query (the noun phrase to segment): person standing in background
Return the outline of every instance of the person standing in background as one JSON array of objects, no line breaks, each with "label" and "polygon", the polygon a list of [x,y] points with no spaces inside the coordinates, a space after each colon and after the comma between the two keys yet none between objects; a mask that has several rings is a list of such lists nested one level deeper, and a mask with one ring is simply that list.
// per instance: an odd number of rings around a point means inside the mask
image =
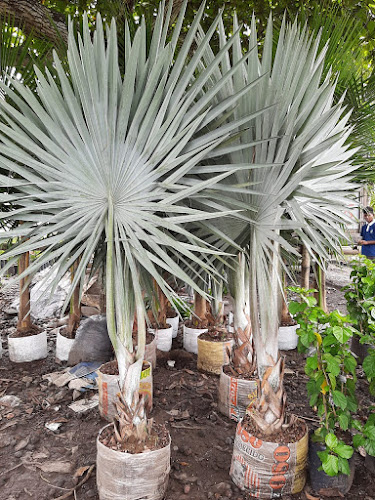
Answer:
[{"label": "person standing in background", "polygon": [[361,254],[374,261],[375,257],[375,226],[374,211],[371,206],[366,206],[363,210],[364,217],[366,222],[361,229],[361,238],[358,242],[358,245],[362,246]]}]

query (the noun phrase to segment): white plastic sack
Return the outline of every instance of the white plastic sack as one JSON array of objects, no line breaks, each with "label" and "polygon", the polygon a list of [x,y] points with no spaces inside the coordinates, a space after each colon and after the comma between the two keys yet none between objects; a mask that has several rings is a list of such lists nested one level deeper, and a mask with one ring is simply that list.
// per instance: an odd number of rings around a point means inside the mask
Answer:
[{"label": "white plastic sack", "polygon": [[283,326],[279,327],[278,340],[278,346],[279,350],[292,350],[296,348],[298,344],[298,336],[296,331],[299,327],[298,323],[297,325],[287,326]]},{"label": "white plastic sack", "polygon": [[32,361],[46,358],[48,353],[47,346],[47,339],[46,330],[36,335],[32,335],[24,337],[13,337],[12,335],[8,336],[9,359],[13,362],[19,362],[19,363]]},{"label": "white plastic sack", "polygon": [[183,326],[183,346],[186,351],[196,354],[198,354],[198,348],[197,339],[199,335],[208,331],[208,329],[203,329],[191,328],[184,325]]},{"label": "white plastic sack", "polygon": [[[62,312],[62,308],[67,296],[68,291],[71,284],[70,279],[70,275],[66,274],[59,283],[53,295],[48,290],[49,286],[56,274],[56,271],[51,272],[51,268],[46,268],[35,275],[32,280],[30,291],[30,313],[32,318],[37,319],[44,319],[52,317],[59,317]],[[19,295],[12,303],[10,307],[18,310],[19,306]]]}]

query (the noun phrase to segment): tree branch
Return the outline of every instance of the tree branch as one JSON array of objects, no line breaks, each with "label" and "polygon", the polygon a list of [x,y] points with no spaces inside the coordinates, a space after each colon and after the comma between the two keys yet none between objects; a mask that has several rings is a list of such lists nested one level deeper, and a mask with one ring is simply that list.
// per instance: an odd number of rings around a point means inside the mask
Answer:
[{"label": "tree branch", "polygon": [[61,14],[55,13],[41,4],[39,0],[0,0],[0,15],[12,15],[16,22],[22,24],[22,30],[28,35],[31,31],[36,36],[40,38],[45,38],[53,42],[64,41],[62,42],[67,43],[68,34],[65,19]]}]

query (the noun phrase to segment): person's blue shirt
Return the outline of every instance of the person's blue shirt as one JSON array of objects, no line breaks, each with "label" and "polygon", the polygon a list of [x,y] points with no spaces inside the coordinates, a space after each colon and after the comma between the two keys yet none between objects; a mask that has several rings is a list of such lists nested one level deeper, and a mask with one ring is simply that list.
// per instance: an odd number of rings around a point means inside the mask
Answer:
[{"label": "person's blue shirt", "polygon": [[[362,240],[369,241],[375,241],[375,223],[371,223],[373,224],[364,224],[361,229],[361,234]],[[369,257],[375,257],[375,244],[372,244],[368,245],[363,245],[362,248],[361,253],[366,256]]]}]

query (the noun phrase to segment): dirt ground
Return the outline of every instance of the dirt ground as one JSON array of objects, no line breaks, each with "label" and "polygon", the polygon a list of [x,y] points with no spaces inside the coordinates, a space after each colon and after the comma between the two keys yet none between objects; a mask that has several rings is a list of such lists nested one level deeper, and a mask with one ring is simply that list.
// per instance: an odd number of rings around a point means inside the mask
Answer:
[{"label": "dirt ground", "polygon": [[[19,398],[19,406],[0,406],[0,500],[98,499],[95,476],[96,438],[99,429],[105,425],[96,407],[84,414],[74,413],[68,406],[72,401],[72,390],[49,385],[41,376],[62,368],[55,363],[54,354],[55,339],[51,323],[48,327],[49,356],[46,360],[25,364],[14,364],[9,361],[7,349],[6,336],[15,323],[15,319],[6,319],[1,312],[0,325],[4,356],[0,362],[0,396],[13,395]],[[154,406],[152,415],[157,422],[165,422],[171,434],[172,465],[166,500],[203,500],[207,499],[228,500],[243,500],[247,497],[230,481],[229,472],[236,424],[220,414],[217,407],[218,376],[199,373],[196,367],[196,356],[182,350],[182,337],[180,332],[169,354],[158,353],[158,366],[154,373]],[[303,370],[304,358],[295,351],[285,352],[287,372],[285,384],[288,395],[288,410],[304,418],[311,429],[314,425],[315,416],[309,406],[305,387],[306,379]],[[351,500],[375,500],[375,479],[364,465],[364,458],[357,453],[354,483],[346,499]],[[328,275],[328,303],[330,308],[339,307],[343,312],[345,303],[340,287],[348,280],[348,268],[338,268]],[[359,368],[358,394],[362,409],[369,405],[366,383]],[[305,491],[298,495],[282,497],[285,499],[302,500],[312,493],[307,483]],[[56,432],[45,427],[52,423],[61,423]],[[174,368],[167,366],[168,358],[176,361]],[[0,298],[3,304],[10,300],[4,293]]]}]

